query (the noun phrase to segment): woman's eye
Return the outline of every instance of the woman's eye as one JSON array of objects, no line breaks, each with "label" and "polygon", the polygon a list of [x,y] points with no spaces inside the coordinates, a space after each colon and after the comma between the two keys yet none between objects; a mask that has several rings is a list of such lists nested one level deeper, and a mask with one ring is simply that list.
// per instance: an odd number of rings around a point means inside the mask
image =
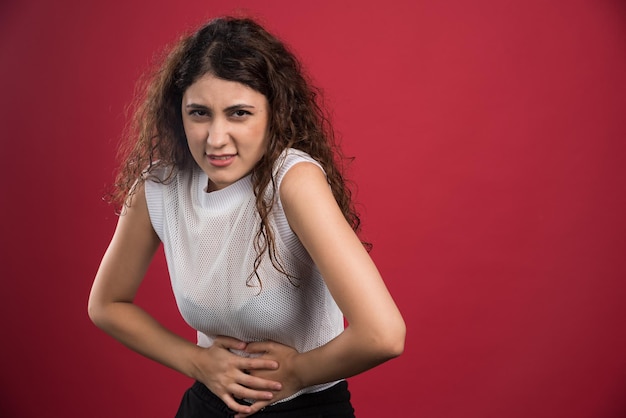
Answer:
[{"label": "woman's eye", "polygon": [[207,112],[203,110],[196,109],[189,112],[189,115],[195,117],[202,117],[207,116]]},{"label": "woman's eye", "polygon": [[251,113],[247,111],[242,109],[239,109],[233,112],[233,116],[238,117],[242,117],[246,116],[250,114]]}]

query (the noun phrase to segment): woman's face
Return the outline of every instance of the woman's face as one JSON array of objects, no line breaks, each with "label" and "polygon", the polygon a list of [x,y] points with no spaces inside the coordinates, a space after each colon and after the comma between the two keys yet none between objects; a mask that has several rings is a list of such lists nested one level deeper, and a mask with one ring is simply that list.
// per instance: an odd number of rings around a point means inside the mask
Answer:
[{"label": "woman's face", "polygon": [[262,94],[241,83],[220,79],[211,74],[206,74],[187,88],[182,99],[182,114],[183,124],[189,148],[194,159],[209,178],[209,190],[219,190],[232,184],[248,174],[265,153],[267,146],[267,136],[269,113],[269,107],[266,97]]}]

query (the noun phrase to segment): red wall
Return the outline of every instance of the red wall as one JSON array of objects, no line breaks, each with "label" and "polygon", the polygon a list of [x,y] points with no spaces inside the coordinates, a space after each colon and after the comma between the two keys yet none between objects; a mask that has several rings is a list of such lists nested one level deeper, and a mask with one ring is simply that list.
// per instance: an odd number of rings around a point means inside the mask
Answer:
[{"label": "red wall", "polygon": [[[348,155],[357,156],[350,173],[357,183],[367,237],[375,243],[374,256],[409,325],[404,356],[350,381],[358,417],[579,418],[614,418],[626,416],[626,169],[626,6],[618,0],[564,0],[340,2],[281,2],[235,1],[236,7],[258,17],[293,46],[325,92]],[[141,417],[172,416],[188,380],[125,349],[90,324],[86,312],[87,295],[100,258],[112,233],[116,218],[100,198],[114,168],[114,150],[136,79],[156,51],[184,28],[192,27],[208,17],[235,11],[232,3],[191,0],[182,3],[150,1],[118,2],[12,0],[0,2],[0,157],[5,178],[1,204],[2,285],[0,364],[0,415],[6,417]],[[167,325],[193,339],[174,308],[163,260],[159,258],[142,290],[140,301]]]}]

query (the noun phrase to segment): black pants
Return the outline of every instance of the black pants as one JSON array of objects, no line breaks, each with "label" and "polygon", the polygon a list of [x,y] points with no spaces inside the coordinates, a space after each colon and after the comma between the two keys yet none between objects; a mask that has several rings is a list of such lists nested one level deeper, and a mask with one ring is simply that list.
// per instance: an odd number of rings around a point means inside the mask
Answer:
[{"label": "black pants", "polygon": [[[301,395],[291,400],[268,406],[251,416],[255,418],[346,418],[354,418],[354,410],[350,402],[350,395],[346,382],[342,381],[324,391]],[[234,416],[235,412],[228,408],[224,402],[214,394],[203,384],[196,382],[185,393],[175,418],[229,418]]]}]

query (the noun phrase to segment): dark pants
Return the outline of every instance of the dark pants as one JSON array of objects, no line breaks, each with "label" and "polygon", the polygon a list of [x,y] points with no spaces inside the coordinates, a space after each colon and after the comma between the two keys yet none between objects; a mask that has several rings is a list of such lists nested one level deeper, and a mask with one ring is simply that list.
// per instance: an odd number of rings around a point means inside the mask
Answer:
[{"label": "dark pants", "polygon": [[[350,402],[350,395],[346,382],[342,381],[324,391],[301,395],[291,400],[269,406],[251,416],[255,418],[346,418],[354,418],[354,410]],[[178,411],[175,418],[229,418],[235,415],[234,411],[227,407],[223,401],[209,390],[205,385],[199,382],[195,382],[192,387],[185,392]]]}]

